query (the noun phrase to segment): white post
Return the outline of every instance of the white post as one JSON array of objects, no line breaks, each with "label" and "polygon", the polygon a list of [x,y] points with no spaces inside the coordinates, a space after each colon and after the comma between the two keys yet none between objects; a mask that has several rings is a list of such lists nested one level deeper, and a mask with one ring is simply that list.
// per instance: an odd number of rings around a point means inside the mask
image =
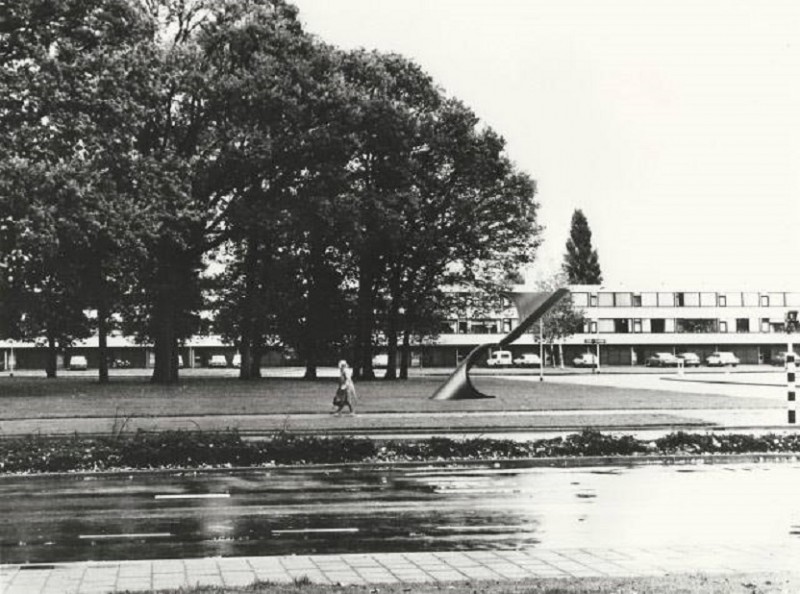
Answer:
[{"label": "white post", "polygon": [[600,344],[598,341],[596,344],[596,373],[600,374]]},{"label": "white post", "polygon": [[788,334],[788,346],[786,359],[787,365],[787,395],[788,417],[788,424],[796,424],[796,370],[795,355],[793,349],[793,343],[791,334]]}]

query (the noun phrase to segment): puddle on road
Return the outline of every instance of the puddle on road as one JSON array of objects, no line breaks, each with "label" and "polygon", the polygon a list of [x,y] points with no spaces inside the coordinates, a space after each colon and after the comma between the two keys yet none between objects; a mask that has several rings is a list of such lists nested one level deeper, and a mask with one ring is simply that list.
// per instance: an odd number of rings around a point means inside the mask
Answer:
[{"label": "puddle on road", "polygon": [[[205,474],[115,476],[96,477],[91,488],[78,476],[38,481],[38,497],[30,497],[31,482],[20,479],[5,480],[4,508],[15,521],[0,527],[0,552],[6,563],[143,558],[493,549],[660,546],[727,543],[772,545],[800,541],[800,467],[797,463],[561,468],[525,467],[354,469],[340,469],[303,473],[299,469]],[[229,498],[154,499],[154,493],[193,494],[229,493]],[[131,535],[107,539],[103,535]]]}]

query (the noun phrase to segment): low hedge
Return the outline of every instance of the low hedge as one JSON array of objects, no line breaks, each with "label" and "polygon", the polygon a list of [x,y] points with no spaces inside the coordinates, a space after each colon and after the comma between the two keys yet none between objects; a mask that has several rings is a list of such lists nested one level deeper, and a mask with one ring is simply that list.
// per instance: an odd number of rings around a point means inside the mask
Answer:
[{"label": "low hedge", "polygon": [[613,436],[590,430],[564,437],[523,442],[485,438],[453,439],[438,437],[422,440],[394,440],[379,442],[367,438],[302,436],[285,433],[263,440],[246,441],[234,430],[216,432],[171,431],[159,433],[138,432],[130,435],[89,438],[76,435],[66,439],[37,436],[0,441],[0,473],[27,473],[178,468],[239,467],[277,465],[370,462],[473,460],[600,456],[685,455],[770,453],[800,453],[800,434],[767,435],[673,433],[652,441],[639,440],[631,436]]}]

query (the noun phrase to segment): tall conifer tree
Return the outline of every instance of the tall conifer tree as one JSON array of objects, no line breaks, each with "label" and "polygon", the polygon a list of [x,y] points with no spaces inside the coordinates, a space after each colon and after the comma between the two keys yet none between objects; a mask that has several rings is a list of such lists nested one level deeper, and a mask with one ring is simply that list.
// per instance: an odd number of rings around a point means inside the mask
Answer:
[{"label": "tall conifer tree", "polygon": [[592,234],[585,216],[581,209],[576,209],[572,215],[570,235],[566,245],[566,252],[563,267],[570,284],[602,284],[602,275],[599,263],[597,251],[593,249],[591,238]]}]

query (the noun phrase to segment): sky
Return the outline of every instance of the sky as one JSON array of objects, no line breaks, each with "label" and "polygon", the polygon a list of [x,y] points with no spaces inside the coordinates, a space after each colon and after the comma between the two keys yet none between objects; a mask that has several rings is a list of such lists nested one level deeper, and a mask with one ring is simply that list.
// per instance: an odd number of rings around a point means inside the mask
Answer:
[{"label": "sky", "polygon": [[582,209],[590,225],[606,283],[650,287],[675,285],[723,290],[756,287],[773,290],[800,288],[800,1],[785,0],[294,0],[307,30],[342,48],[362,47],[400,53],[420,64],[448,94],[460,98],[506,139],[509,158],[537,181],[544,241],[529,279],[546,277],[560,269],[573,210]]}]

